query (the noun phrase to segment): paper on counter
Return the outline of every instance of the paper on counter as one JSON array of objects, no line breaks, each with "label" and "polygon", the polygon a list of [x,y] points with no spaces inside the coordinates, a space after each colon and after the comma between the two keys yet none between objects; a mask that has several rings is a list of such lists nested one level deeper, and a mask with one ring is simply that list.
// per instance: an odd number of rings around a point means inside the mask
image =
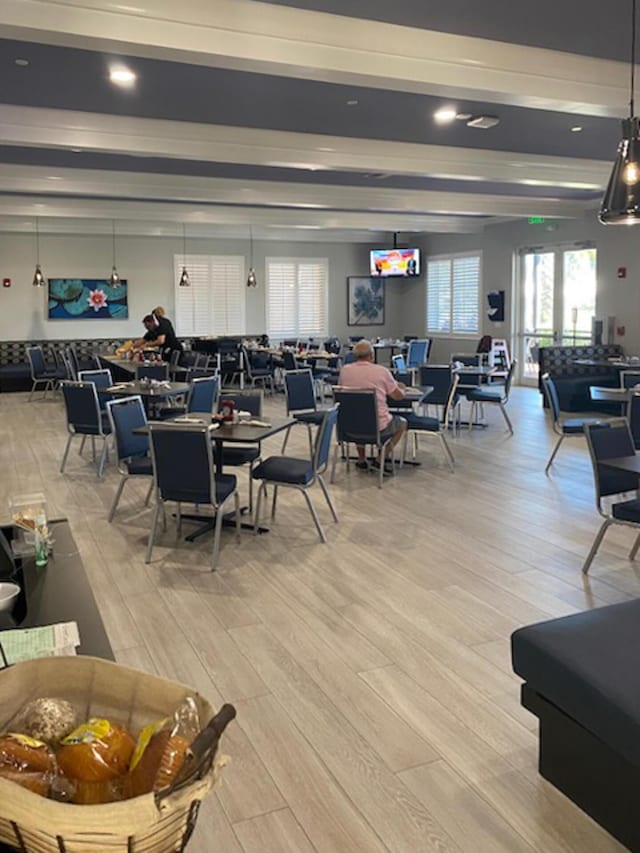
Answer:
[{"label": "paper on counter", "polygon": [[15,663],[36,658],[75,654],[76,647],[80,645],[80,637],[76,621],[33,628],[21,629],[12,629],[0,631],[0,640],[7,659],[9,663]]}]

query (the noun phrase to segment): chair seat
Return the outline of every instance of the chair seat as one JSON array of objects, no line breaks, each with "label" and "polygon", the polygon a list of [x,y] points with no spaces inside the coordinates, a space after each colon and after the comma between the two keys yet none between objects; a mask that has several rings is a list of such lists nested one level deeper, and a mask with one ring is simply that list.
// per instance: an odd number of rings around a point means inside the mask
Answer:
[{"label": "chair seat", "polygon": [[408,413],[404,416],[407,421],[408,427],[409,430],[433,432],[440,432],[440,422],[438,418],[421,416],[414,413]]},{"label": "chair seat", "polygon": [[475,402],[498,403],[504,402],[504,394],[502,390],[497,390],[493,391],[483,388],[478,388],[466,392],[466,396],[469,401]]},{"label": "chair seat", "polygon": [[151,458],[146,456],[142,457],[135,457],[125,461],[126,469],[130,475],[153,475],[153,470]]},{"label": "chair seat", "polygon": [[633,500],[624,501],[612,504],[611,510],[614,518],[623,521],[627,521],[640,524],[640,500],[636,499],[631,499]]},{"label": "chair seat", "polygon": [[37,374],[35,377],[36,380],[45,380],[50,379],[65,378],[65,373],[58,369],[47,369]]},{"label": "chair seat", "polygon": [[252,368],[251,371],[253,378],[272,378],[274,374],[273,369],[269,368]]},{"label": "chair seat", "polygon": [[253,446],[251,447],[225,447],[223,451],[223,466],[229,466],[236,467],[251,463],[260,456],[260,448]]},{"label": "chair seat", "polygon": [[[208,504],[211,502],[209,496],[199,492],[191,491],[187,488],[183,489],[162,493],[162,499],[184,503],[201,504]],[[216,503],[221,504],[235,491],[237,483],[237,478],[233,475],[224,474],[216,476]]]},{"label": "chair seat", "polygon": [[313,412],[292,413],[293,418],[297,421],[302,423],[316,425],[321,425],[325,413],[322,411],[311,411]]},{"label": "chair seat", "polygon": [[575,418],[573,419],[567,419],[561,424],[562,432],[567,435],[583,433],[585,425],[588,425],[598,423],[600,419],[594,418]]},{"label": "chair seat", "polygon": [[259,480],[265,480],[276,483],[286,483],[294,485],[307,485],[313,478],[313,468],[309,460],[280,456],[273,456],[263,461],[253,472],[253,478]]}]

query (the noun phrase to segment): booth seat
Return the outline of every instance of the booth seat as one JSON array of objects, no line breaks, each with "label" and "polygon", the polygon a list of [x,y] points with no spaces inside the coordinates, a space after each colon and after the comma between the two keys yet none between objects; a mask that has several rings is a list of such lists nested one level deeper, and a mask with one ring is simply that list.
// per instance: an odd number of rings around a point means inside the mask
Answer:
[{"label": "booth seat", "polygon": [[[608,359],[624,357],[624,349],[618,344],[603,345],[559,346],[541,347],[539,351],[539,376],[548,372],[555,384],[558,393],[561,410],[567,412],[582,412],[590,410],[607,410],[607,408],[593,402],[590,398],[589,387],[594,385],[615,387],[619,384],[619,369],[605,365]],[[593,365],[576,364],[576,359],[589,359],[601,363]],[[543,405],[547,405],[543,394]],[[539,387],[542,395],[542,387],[540,382]]]},{"label": "booth seat", "polygon": [[38,345],[42,347],[46,359],[53,367],[54,363],[54,351],[62,352],[67,346],[74,346],[82,369],[89,369],[94,366],[93,356],[101,351],[109,350],[113,351],[123,343],[122,339],[105,339],[75,340],[62,340],[4,341],[0,342],[0,392],[27,391],[31,389],[31,376],[26,351],[28,347]]}]

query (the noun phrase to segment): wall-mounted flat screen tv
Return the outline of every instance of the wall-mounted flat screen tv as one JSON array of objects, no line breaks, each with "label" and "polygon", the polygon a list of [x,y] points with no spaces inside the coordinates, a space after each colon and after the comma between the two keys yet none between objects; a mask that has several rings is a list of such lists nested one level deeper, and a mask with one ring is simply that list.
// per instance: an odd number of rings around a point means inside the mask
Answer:
[{"label": "wall-mounted flat screen tv", "polygon": [[403,277],[418,276],[420,272],[420,250],[413,248],[401,249],[391,249],[371,250],[370,255],[370,275],[378,277]]}]

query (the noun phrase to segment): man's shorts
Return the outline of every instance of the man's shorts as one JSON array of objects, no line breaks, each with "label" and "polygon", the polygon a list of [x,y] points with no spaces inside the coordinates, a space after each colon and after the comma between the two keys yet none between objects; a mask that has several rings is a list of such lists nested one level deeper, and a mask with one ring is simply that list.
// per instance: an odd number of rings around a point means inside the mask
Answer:
[{"label": "man's shorts", "polygon": [[406,419],[397,415],[393,415],[390,422],[380,434],[381,441],[384,443],[390,439],[401,429],[407,424]]}]

